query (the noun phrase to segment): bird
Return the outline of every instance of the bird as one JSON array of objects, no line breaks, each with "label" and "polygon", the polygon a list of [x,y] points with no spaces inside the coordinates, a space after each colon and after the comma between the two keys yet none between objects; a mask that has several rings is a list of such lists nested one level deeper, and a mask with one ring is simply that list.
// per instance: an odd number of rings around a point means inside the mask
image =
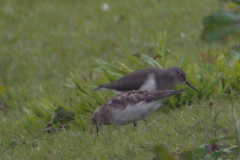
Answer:
[{"label": "bird", "polygon": [[45,129],[52,126],[54,124],[58,123],[58,121],[61,125],[63,124],[67,124],[69,121],[74,120],[75,113],[71,111],[66,111],[63,107],[59,106],[57,107],[59,108],[55,109],[55,111],[54,115],[51,120],[45,127]]},{"label": "bird", "polygon": [[116,95],[116,96],[110,99],[103,105],[96,108],[92,115],[92,121],[95,125],[96,123],[97,133],[98,133],[100,125],[124,125],[128,123],[133,123],[135,128],[137,126],[136,121],[143,120],[152,113],[158,109],[161,105],[161,101],[164,99],[186,90],[187,89],[179,89],[181,90],[177,90],[155,91],[140,91],[136,90],[127,92],[120,95]]},{"label": "bird", "polygon": [[93,90],[93,91],[102,90],[113,90],[116,94],[121,94],[128,91],[135,90],[143,90],[141,91],[147,90],[151,91],[155,90],[159,90],[163,91],[165,90],[169,90],[176,85],[180,84],[184,84],[189,86],[193,89],[198,92],[198,91],[191,83],[186,80],[186,76],[185,72],[181,69],[177,67],[173,67],[165,69],[163,69],[156,67],[149,67],[151,68],[147,68],[140,70],[134,71],[126,75],[111,83],[100,85],[99,84],[98,88]]}]

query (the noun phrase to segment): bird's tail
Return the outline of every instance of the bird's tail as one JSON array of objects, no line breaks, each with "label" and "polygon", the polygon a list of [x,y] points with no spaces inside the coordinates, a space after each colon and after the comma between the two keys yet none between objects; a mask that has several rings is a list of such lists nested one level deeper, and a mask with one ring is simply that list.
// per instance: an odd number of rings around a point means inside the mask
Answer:
[{"label": "bird's tail", "polygon": [[89,91],[97,91],[101,89],[99,88],[97,88],[95,89]]},{"label": "bird's tail", "polygon": [[102,89],[102,85],[99,85],[98,88],[97,88],[89,91],[98,91],[98,90]]}]

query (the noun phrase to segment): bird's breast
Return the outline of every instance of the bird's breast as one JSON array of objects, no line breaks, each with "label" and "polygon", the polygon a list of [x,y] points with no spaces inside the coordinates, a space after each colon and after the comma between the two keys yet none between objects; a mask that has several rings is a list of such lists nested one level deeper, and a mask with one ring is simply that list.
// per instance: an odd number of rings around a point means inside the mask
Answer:
[{"label": "bird's breast", "polygon": [[142,119],[146,117],[159,108],[161,104],[160,101],[155,101],[148,103],[145,101],[138,103],[134,105],[129,105],[124,109],[123,110],[115,108],[112,108],[111,112],[112,118],[112,119],[111,123],[117,125],[123,125],[128,123],[137,121]]},{"label": "bird's breast", "polygon": [[152,72],[151,74],[149,74],[147,79],[139,89],[139,90],[146,91],[144,90],[152,91],[157,89],[157,85],[155,80],[155,76]]}]

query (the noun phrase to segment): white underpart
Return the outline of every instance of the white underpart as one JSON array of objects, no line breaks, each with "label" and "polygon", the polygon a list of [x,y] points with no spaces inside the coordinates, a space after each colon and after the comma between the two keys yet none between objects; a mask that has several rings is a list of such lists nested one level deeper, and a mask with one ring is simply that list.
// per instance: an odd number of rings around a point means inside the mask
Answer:
[{"label": "white underpart", "polygon": [[144,82],[144,84],[138,89],[144,91],[149,90],[147,91],[152,91],[157,89],[155,78],[154,74],[152,73],[148,75],[148,79]]},{"label": "white underpart", "polygon": [[111,89],[105,88],[104,88],[97,89],[100,91],[109,90]]},{"label": "white underpart", "polygon": [[117,94],[119,95],[120,94],[126,93],[123,91],[117,91],[113,89],[104,88],[100,88],[102,89],[98,89],[102,91],[107,90],[111,90]]},{"label": "white underpart", "polygon": [[124,91],[120,91],[112,90],[114,92],[118,95],[125,93]]},{"label": "white underpart", "polygon": [[123,110],[114,108],[111,112],[112,112],[113,119],[111,123],[117,125],[123,125],[128,123],[137,121],[145,118],[159,108],[160,108],[161,104],[161,101],[159,100],[157,101],[155,101],[148,103],[146,101],[135,104],[137,105],[131,106],[130,105]]}]

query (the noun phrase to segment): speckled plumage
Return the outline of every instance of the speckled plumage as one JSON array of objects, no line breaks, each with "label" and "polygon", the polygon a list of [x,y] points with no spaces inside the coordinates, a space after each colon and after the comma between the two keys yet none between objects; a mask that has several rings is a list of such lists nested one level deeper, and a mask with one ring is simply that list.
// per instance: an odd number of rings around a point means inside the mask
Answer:
[{"label": "speckled plumage", "polygon": [[132,91],[125,93],[121,95],[118,95],[109,100],[103,105],[97,108],[94,112],[92,118],[93,122],[98,126],[96,127],[103,125],[122,125],[133,122],[143,119],[160,107],[160,101],[166,98],[181,92],[185,90],[186,89],[181,89],[183,90],[178,90],[156,91]]},{"label": "speckled plumage", "polygon": [[144,69],[135,71],[130,73],[111,83],[101,85],[96,89],[94,90],[112,90],[116,92],[116,93],[120,93],[129,91],[134,90],[163,90],[161,91],[173,89],[171,88],[174,86],[180,84],[185,84],[197,91],[186,79],[186,76],[184,71],[177,67],[173,67],[165,69],[154,67]]}]

